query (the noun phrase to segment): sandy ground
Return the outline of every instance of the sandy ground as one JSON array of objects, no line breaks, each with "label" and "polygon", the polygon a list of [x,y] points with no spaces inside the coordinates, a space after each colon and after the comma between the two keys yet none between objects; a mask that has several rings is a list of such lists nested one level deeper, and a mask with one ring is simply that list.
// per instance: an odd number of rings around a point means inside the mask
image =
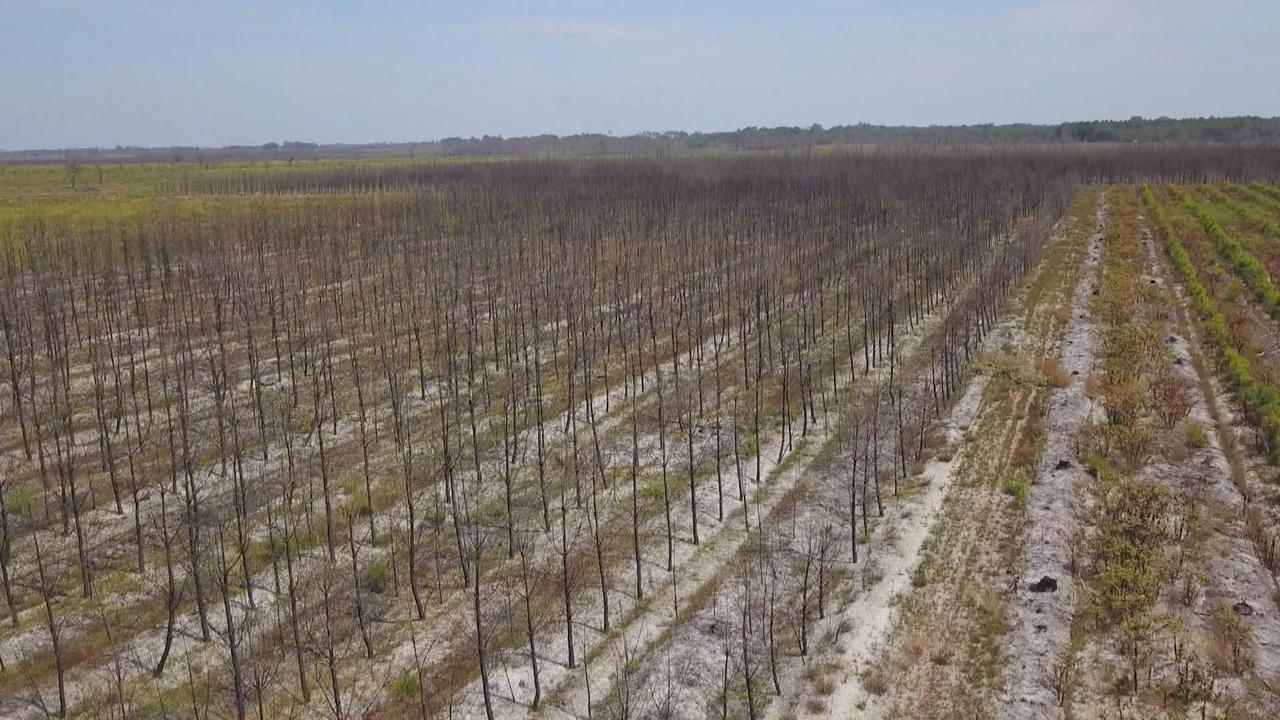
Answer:
[{"label": "sandy ground", "polygon": [[[943,501],[955,477],[955,470],[964,459],[957,455],[949,461],[934,459],[928,463],[920,480],[925,490],[911,502],[911,513],[904,513],[902,508],[895,508],[892,523],[894,530],[876,534],[882,537],[893,537],[897,540],[881,548],[876,556],[882,579],[827,622],[834,625],[846,620],[853,628],[841,637],[831,659],[841,669],[839,682],[827,701],[831,717],[858,717],[873,700],[873,696],[864,683],[863,673],[880,657],[896,620],[897,611],[892,601],[910,588],[912,575],[921,559],[920,550],[941,511]],[[963,434],[976,418],[988,378],[981,375],[973,379],[947,416],[943,425],[949,444],[961,444]],[[782,717],[787,704],[779,701],[771,710],[769,717]]]},{"label": "sandy ground", "polygon": [[[593,660],[573,671],[559,663],[542,663],[544,692],[555,699],[543,713],[549,716],[587,717],[588,694],[595,703],[615,692],[621,677],[619,668],[649,653],[653,644],[679,625],[672,612],[673,598],[677,602],[721,581],[719,573],[742,548],[748,537],[738,508],[721,523],[710,527],[699,547],[681,543],[678,553],[674,578],[658,567],[650,572],[646,592],[647,604],[638,606],[623,582],[614,597],[624,605],[612,609],[616,617],[623,617],[626,624],[607,635],[600,632],[598,596],[575,607],[575,619],[581,623],[580,640],[590,646]],[[750,507],[752,528],[807,477],[814,455],[809,449],[822,446],[835,415],[821,416],[805,444],[785,453],[781,473],[776,462],[779,437],[762,445],[762,485],[754,489]],[[526,710],[532,693],[531,672],[525,654],[508,653],[494,690],[502,707],[517,713]],[[901,352],[907,356],[940,318],[940,312],[920,325],[912,334],[898,337]],[[540,647],[549,657],[560,658],[566,654],[563,635],[557,634]],[[882,365],[857,379],[859,386],[875,385],[887,379],[887,365]],[[458,697],[475,714],[479,690],[475,683]],[[674,517],[678,526],[687,526],[687,506]],[[640,684],[640,680],[628,677],[626,681]],[[848,385],[846,375],[840,384]],[[705,649],[716,652],[714,646]]]},{"label": "sandy ground", "polygon": [[[1046,442],[1027,501],[1024,552],[1017,579],[1018,590],[1009,605],[1010,625],[1005,652],[1010,664],[1007,690],[1000,702],[1000,715],[1010,718],[1033,718],[1054,717],[1056,708],[1051,685],[1052,665],[1068,645],[1074,600],[1070,566],[1079,510],[1075,494],[1076,485],[1087,480],[1087,475],[1074,459],[1073,440],[1078,429],[1094,410],[1094,402],[1085,395],[1085,383],[1095,366],[1096,329],[1089,307],[1100,259],[1106,211],[1101,199],[1096,214],[1097,232],[1089,238],[1085,272],[1071,299],[1071,316],[1066,325],[1059,366],[1071,376],[1068,386],[1052,391],[1044,419]],[[1031,586],[1047,577],[1056,581],[1056,591],[1033,592]]]}]

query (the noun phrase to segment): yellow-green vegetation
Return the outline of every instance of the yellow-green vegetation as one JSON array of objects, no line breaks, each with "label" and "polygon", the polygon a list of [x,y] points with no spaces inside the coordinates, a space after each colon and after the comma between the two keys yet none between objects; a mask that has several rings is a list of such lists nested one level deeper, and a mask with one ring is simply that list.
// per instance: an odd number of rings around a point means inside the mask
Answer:
[{"label": "yellow-green vegetation", "polygon": [[[218,213],[291,208],[306,200],[300,192],[285,198],[220,191],[213,193],[203,191],[243,176],[272,177],[290,174],[369,172],[422,165],[450,165],[507,159],[499,157],[479,158],[462,156],[418,158],[396,157],[371,158],[152,163],[80,162],[0,165],[0,248],[37,223],[51,236],[120,224],[136,224],[158,218],[164,221],[185,221]],[[359,196],[381,196],[403,194],[402,190],[348,188],[315,196],[314,203],[323,205]]]},{"label": "yellow-green vegetation", "polygon": [[[1268,236],[1275,239],[1280,239],[1280,228],[1265,210],[1260,210],[1253,205],[1238,201],[1219,188],[1211,185],[1204,185],[1201,190],[1216,204],[1220,204],[1228,208],[1240,218],[1251,223]],[[1229,184],[1225,186],[1234,194],[1242,194],[1248,196],[1248,191],[1237,185]]]},{"label": "yellow-green vegetation", "polygon": [[1255,293],[1264,310],[1274,319],[1280,319],[1280,294],[1272,283],[1267,271],[1255,257],[1242,247],[1236,239],[1229,235],[1204,206],[1193,199],[1183,190],[1176,186],[1171,186],[1170,191],[1190,212],[1199,221],[1221,255],[1232,264],[1236,272]]},{"label": "yellow-green vegetation", "polygon": [[59,164],[55,163],[31,165],[0,165],[0,203],[13,204],[50,200],[79,201],[101,198],[113,199],[159,195],[168,177],[182,170],[180,165],[151,163],[91,163],[77,161]]},{"label": "yellow-green vegetation", "polygon": [[1092,500],[1088,524],[1091,534],[1085,583],[1087,600],[1081,610],[1094,631],[1113,638],[1118,652],[1128,664],[1129,692],[1139,692],[1141,677],[1154,661],[1155,643],[1159,632],[1173,626],[1173,618],[1161,612],[1155,605],[1161,587],[1177,580],[1171,573],[1177,568],[1170,560],[1180,545],[1165,531],[1171,524],[1171,499],[1166,488],[1158,483],[1127,477],[1098,458],[1090,465],[1096,478],[1090,489]]},{"label": "yellow-green vegetation", "polygon": [[1143,202],[1155,221],[1158,231],[1163,237],[1169,257],[1178,273],[1222,370],[1246,409],[1249,421],[1260,429],[1265,440],[1273,461],[1280,461],[1280,394],[1272,384],[1258,378],[1251,364],[1251,360],[1238,349],[1236,336],[1216,301],[1200,280],[1195,262],[1171,225],[1167,215],[1149,187],[1144,186],[1141,191]]},{"label": "yellow-green vegetation", "polygon": [[1185,433],[1186,443],[1189,448],[1196,449],[1202,449],[1208,445],[1208,439],[1203,426],[1196,422],[1192,422],[1187,425]]},{"label": "yellow-green vegetation", "polygon": [[1163,342],[1163,313],[1158,309],[1169,304],[1168,292],[1158,285],[1143,281],[1141,269],[1147,266],[1135,218],[1135,208],[1130,190],[1116,189],[1109,192],[1109,217],[1104,243],[1103,261],[1093,307],[1098,323],[1102,375],[1093,385],[1105,413],[1105,422],[1088,422],[1077,441],[1077,451],[1085,460],[1096,453],[1108,457],[1130,472],[1142,467],[1154,449],[1158,418],[1165,427],[1171,427],[1190,413],[1189,389],[1173,375],[1173,365]]},{"label": "yellow-green vegetation", "polygon": [[97,197],[120,198],[176,194],[180,187],[198,180],[206,181],[231,178],[251,173],[260,177],[287,173],[367,171],[416,165],[448,165],[507,160],[500,156],[459,156],[421,157],[396,156],[355,158],[325,158],[254,160],[221,160],[214,162],[183,160],[172,162],[94,162],[90,160],[77,160],[60,163],[18,164],[0,165],[0,203],[15,203],[54,199],[81,200]]}]

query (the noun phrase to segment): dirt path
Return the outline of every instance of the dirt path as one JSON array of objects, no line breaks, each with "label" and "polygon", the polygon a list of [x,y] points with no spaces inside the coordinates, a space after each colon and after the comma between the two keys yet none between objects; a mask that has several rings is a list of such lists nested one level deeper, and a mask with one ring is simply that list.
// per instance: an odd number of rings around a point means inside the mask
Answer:
[{"label": "dirt path", "polygon": [[1014,581],[1018,586],[1009,608],[1010,628],[1004,651],[1009,663],[1009,680],[1000,704],[1000,714],[1007,718],[1041,718],[1059,715],[1052,688],[1054,663],[1070,643],[1070,629],[1075,599],[1070,569],[1080,512],[1075,487],[1088,479],[1085,470],[1073,461],[1072,446],[1077,431],[1095,410],[1093,400],[1086,395],[1085,382],[1096,367],[1096,329],[1090,306],[1102,253],[1102,233],[1106,220],[1105,200],[1100,196],[1095,216],[1097,231],[1087,240],[1086,269],[1071,298],[1070,317],[1065,328],[1059,365],[1070,377],[1070,383],[1051,392],[1044,419],[1045,448],[1036,468],[1036,477],[1028,496],[1023,556]]}]

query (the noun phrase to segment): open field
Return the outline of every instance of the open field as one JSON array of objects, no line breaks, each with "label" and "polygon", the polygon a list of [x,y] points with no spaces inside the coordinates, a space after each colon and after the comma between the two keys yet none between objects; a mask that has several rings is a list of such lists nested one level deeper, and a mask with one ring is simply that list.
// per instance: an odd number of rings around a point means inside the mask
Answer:
[{"label": "open field", "polygon": [[562,160],[440,158],[0,167],[0,663],[0,717],[205,718],[1276,717],[1280,712],[1280,298],[1280,153],[1265,147],[1191,146]]}]

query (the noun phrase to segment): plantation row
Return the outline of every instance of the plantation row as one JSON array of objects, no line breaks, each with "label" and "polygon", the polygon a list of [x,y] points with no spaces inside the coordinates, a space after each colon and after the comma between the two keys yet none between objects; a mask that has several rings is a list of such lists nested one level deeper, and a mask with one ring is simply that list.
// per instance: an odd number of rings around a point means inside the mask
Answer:
[{"label": "plantation row", "polygon": [[[1261,316],[1250,314],[1250,303],[1242,301],[1246,293],[1253,296],[1267,318],[1280,320],[1280,298],[1266,269],[1239,239],[1249,232],[1243,225],[1228,232],[1220,222],[1222,208],[1210,209],[1177,186],[1167,188],[1168,200],[1162,204],[1150,188],[1142,188],[1143,200],[1167,242],[1169,254],[1191,297],[1193,307],[1200,316],[1212,348],[1219,354],[1225,372],[1259,433],[1259,442],[1275,459],[1280,443],[1280,397],[1277,393],[1275,369],[1264,356],[1268,338],[1276,331]],[[1266,214],[1234,203],[1219,191],[1209,188],[1236,217],[1266,227]]]},{"label": "plantation row", "polygon": [[[1229,184],[1222,187],[1205,186],[1194,190],[1208,201],[1199,203],[1185,189],[1169,188],[1169,207],[1157,206],[1157,195],[1144,188],[1144,199],[1159,220],[1174,262],[1184,281],[1202,325],[1227,380],[1243,408],[1243,419],[1252,432],[1246,440],[1276,465],[1280,425],[1280,371],[1272,354],[1280,342],[1274,305],[1276,293],[1269,268],[1274,258],[1275,222],[1280,219],[1280,203],[1275,203],[1276,188],[1265,185],[1242,186]],[[1255,554],[1270,573],[1272,586],[1280,575],[1280,512],[1276,508],[1277,492],[1273,484],[1245,483],[1237,472],[1236,482],[1241,488],[1246,507],[1243,516]],[[1266,258],[1264,268],[1257,258]],[[1261,468],[1254,473],[1270,474]]]}]

